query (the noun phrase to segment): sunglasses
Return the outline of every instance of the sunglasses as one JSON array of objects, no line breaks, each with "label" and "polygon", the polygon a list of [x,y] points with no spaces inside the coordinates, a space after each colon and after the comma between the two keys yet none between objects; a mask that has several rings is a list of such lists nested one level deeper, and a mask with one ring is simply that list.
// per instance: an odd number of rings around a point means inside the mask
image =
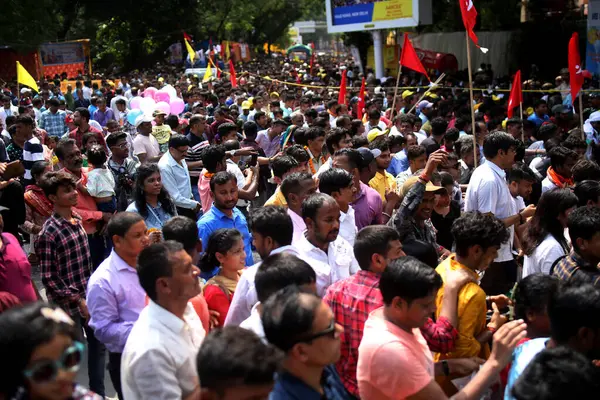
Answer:
[{"label": "sunglasses", "polygon": [[336,322],[333,318],[330,325],[325,329],[319,332],[313,333],[306,336],[301,337],[294,343],[309,343],[319,338],[324,337],[328,337],[334,339],[336,335]]},{"label": "sunglasses", "polygon": [[84,345],[79,342],[74,342],[73,345],[66,349],[61,356],[59,360],[51,361],[42,361],[23,372],[26,377],[32,381],[38,383],[43,383],[52,381],[56,378],[59,369],[69,372],[76,372],[79,370],[82,359],[83,359]]}]

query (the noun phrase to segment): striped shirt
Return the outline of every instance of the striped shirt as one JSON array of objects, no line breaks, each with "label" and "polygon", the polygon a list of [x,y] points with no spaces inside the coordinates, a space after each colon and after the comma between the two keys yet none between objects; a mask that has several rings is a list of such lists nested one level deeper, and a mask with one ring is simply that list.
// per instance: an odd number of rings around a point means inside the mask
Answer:
[{"label": "striped shirt", "polygon": [[[186,154],[185,159],[186,163],[201,161],[201,154],[204,148],[208,147],[209,142],[203,138],[198,138],[195,134],[189,133],[187,137],[190,142],[190,145]],[[192,185],[193,184],[197,184],[203,167],[196,167],[194,168],[188,168]]]},{"label": "striped shirt", "polygon": [[40,142],[38,138],[34,136],[25,143],[23,149],[23,163],[25,170],[24,178],[26,184],[33,184],[33,178],[31,174],[31,169],[33,165],[36,161],[44,161],[43,147]]}]

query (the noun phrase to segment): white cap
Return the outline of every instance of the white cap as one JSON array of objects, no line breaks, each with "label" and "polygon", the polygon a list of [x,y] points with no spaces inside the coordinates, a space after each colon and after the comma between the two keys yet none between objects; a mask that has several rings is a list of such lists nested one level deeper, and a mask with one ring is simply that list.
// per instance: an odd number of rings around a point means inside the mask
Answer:
[{"label": "white cap", "polygon": [[143,114],[139,116],[138,116],[135,121],[135,127],[138,128],[142,123],[147,122],[152,122],[153,120],[153,118],[144,114]]},{"label": "white cap", "polygon": [[418,103],[418,109],[421,110],[425,109],[426,108],[432,108],[434,104],[426,100],[422,100],[422,101]]}]

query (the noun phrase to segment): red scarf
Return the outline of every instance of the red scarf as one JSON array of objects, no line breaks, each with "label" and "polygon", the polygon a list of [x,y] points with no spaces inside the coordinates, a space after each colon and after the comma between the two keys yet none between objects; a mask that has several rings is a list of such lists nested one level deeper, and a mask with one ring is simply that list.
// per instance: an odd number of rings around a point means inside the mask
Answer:
[{"label": "red scarf", "polygon": [[39,186],[35,185],[28,185],[24,194],[24,198],[25,202],[39,214],[46,218],[51,216],[53,212],[53,205],[48,199],[43,191]]},{"label": "red scarf", "polygon": [[547,175],[550,181],[555,185],[560,188],[564,188],[568,187],[573,186],[573,182],[572,178],[567,179],[558,174],[552,167],[549,167],[547,171]]}]

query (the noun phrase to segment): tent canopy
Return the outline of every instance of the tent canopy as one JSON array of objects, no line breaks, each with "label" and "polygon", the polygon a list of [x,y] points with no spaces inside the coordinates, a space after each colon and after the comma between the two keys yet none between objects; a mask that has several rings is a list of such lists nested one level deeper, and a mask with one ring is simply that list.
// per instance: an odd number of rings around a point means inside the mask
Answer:
[{"label": "tent canopy", "polygon": [[288,55],[295,52],[302,52],[306,53],[307,56],[311,56],[312,52],[312,49],[308,46],[299,44],[289,47],[286,51]]}]

